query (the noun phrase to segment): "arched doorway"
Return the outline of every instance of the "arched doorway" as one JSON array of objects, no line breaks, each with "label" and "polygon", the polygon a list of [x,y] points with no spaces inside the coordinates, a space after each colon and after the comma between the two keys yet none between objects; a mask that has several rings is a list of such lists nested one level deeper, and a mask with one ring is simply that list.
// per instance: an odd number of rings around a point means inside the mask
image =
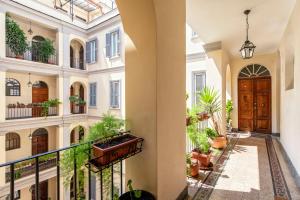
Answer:
[{"label": "arched doorway", "polygon": [[79,65],[80,69],[84,70],[84,49],[81,45],[79,53]]},{"label": "arched doorway", "polygon": [[72,114],[81,114],[85,113],[85,104],[86,106],[85,97],[85,88],[83,84],[79,82],[74,82],[70,87],[70,110]]},{"label": "arched doorway", "polygon": [[76,39],[72,39],[70,45],[70,67],[72,68],[79,69],[83,70],[84,68],[84,49],[82,44],[83,43]]},{"label": "arched doorway", "polygon": [[43,128],[40,128],[33,132],[32,137],[32,155],[34,155],[46,152],[48,151],[48,132],[47,130]]},{"label": "arched doorway", "polygon": [[79,142],[84,139],[84,128],[82,126],[78,126],[76,127],[71,131],[70,138],[70,142],[71,144],[75,144]]},{"label": "arched doorway", "polygon": [[256,64],[248,65],[241,70],[238,77],[238,125],[239,130],[246,131],[266,133],[271,133],[271,75],[268,69],[262,65]]},{"label": "arched doorway", "polygon": [[[41,103],[47,101],[48,101],[49,92],[48,87],[46,83],[42,81],[36,81],[32,86],[32,103]],[[32,110],[32,115],[33,117],[37,117],[42,116],[42,108],[40,107],[33,107]]]},{"label": "arched doorway", "polygon": [[45,41],[45,38],[41,36],[34,36],[32,39],[32,60],[35,61],[44,62],[44,60],[42,57],[41,59],[40,50],[39,51],[40,47],[41,42]]},{"label": "arched doorway", "polygon": [[74,59],[74,52],[72,47],[70,45],[70,67],[73,68],[74,68],[74,63],[73,65]]}]

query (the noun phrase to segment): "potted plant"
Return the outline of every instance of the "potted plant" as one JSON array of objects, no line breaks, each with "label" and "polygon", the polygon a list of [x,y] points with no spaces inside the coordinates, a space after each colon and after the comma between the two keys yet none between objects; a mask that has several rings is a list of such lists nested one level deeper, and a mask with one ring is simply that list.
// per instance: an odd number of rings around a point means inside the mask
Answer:
[{"label": "potted plant", "polygon": [[6,43],[11,51],[15,54],[16,58],[23,59],[24,56],[23,55],[26,51],[28,48],[27,39],[24,32],[17,23],[13,20],[7,15],[6,18]]},{"label": "potted plant", "polygon": [[189,154],[186,155],[187,170],[187,174],[193,177],[197,177],[199,175],[199,171],[200,167],[199,166],[198,159],[193,158],[192,159],[190,154]]},{"label": "potted plant", "polygon": [[216,143],[219,145],[213,145],[214,147],[223,148],[226,146],[227,142],[227,137],[222,134],[220,124],[220,117],[219,115],[222,108],[220,98],[217,91],[213,88],[210,88],[206,87],[200,92],[199,97],[199,105],[204,112],[206,112],[209,116],[212,123],[213,128],[217,133],[217,137],[214,138],[214,143]]},{"label": "potted plant", "polygon": [[226,105],[226,119],[227,129],[230,133],[232,130],[232,121],[231,116],[233,109],[233,104],[232,100],[227,100]]},{"label": "potted plant", "polygon": [[7,108],[16,108],[16,104],[8,104]]},{"label": "potted plant", "polygon": [[[89,134],[80,141],[80,145],[75,148],[73,148],[64,152],[60,161],[62,169],[62,173],[64,177],[64,183],[67,187],[70,183],[74,173],[74,155],[76,155],[77,175],[83,169],[89,158],[89,154],[87,152],[92,148],[91,145],[95,140],[100,140],[106,138],[110,136],[117,135],[124,127],[124,120],[117,118],[109,113],[103,115],[101,121],[96,123],[89,128]],[[104,178],[104,186],[110,187],[110,178],[109,180],[110,170],[108,169],[103,170],[103,176],[108,178]]]},{"label": "potted plant", "polygon": [[42,103],[41,105],[42,107],[42,116],[43,116],[47,117],[49,113],[49,108],[52,107],[56,107],[60,104],[62,103],[58,100],[60,99],[55,98],[57,99],[51,99]]},{"label": "potted plant", "polygon": [[50,40],[50,39],[46,39],[42,41],[39,44],[39,53],[42,59],[42,62],[49,63],[49,60],[51,65],[55,63],[51,63],[51,59],[50,61],[49,58],[50,56],[55,54],[55,49],[53,45],[53,41]]},{"label": "potted plant", "polygon": [[150,193],[146,191],[142,190],[134,190],[132,186],[132,181],[130,178],[127,183],[127,186],[129,191],[123,194],[119,197],[119,200],[137,200],[135,199],[142,200],[155,200],[155,197]]},{"label": "potted plant", "polygon": [[193,144],[197,147],[191,151],[191,158],[198,159],[200,164],[200,167],[208,167],[210,164],[211,157],[211,153],[210,149],[211,145],[210,145],[208,137],[204,131],[200,132],[197,129],[197,125],[195,124],[193,125],[188,127],[188,135]]}]

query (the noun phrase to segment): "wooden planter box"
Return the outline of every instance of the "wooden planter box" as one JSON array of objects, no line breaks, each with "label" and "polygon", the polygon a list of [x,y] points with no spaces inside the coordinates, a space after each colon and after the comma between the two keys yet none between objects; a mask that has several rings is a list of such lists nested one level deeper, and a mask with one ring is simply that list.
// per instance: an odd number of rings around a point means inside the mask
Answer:
[{"label": "wooden planter box", "polygon": [[93,154],[97,163],[100,165],[106,165],[116,160],[136,151],[137,147],[137,144],[140,138],[134,136],[129,134],[125,134],[127,135],[124,135],[113,138],[107,142],[94,144],[93,147]]}]

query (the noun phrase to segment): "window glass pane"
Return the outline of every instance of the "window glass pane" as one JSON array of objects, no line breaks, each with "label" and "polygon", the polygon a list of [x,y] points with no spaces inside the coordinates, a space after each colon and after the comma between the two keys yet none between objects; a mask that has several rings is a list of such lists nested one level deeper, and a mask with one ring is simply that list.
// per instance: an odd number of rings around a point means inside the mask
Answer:
[{"label": "window glass pane", "polygon": [[199,95],[201,91],[205,86],[205,73],[203,72],[199,72],[201,73],[194,73],[193,80],[193,85],[194,83],[193,88],[194,88],[193,95],[193,104],[197,104],[199,101]]}]

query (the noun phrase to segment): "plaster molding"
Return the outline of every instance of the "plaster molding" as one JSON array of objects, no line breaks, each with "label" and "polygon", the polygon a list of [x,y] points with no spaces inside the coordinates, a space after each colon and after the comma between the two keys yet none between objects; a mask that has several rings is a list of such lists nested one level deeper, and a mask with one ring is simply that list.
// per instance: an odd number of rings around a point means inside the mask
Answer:
[{"label": "plaster molding", "polygon": [[205,52],[197,52],[199,53],[195,53],[187,54],[186,57],[187,62],[203,61],[207,59],[207,56]]},{"label": "plaster molding", "polygon": [[88,75],[100,74],[104,73],[115,72],[125,72],[125,66],[120,66],[116,67],[112,67],[104,69],[100,69],[91,71],[88,71]]},{"label": "plaster molding", "polygon": [[216,51],[217,50],[221,50],[222,48],[222,42],[220,41],[216,42],[210,43],[203,45],[203,49],[204,48],[206,52]]}]

